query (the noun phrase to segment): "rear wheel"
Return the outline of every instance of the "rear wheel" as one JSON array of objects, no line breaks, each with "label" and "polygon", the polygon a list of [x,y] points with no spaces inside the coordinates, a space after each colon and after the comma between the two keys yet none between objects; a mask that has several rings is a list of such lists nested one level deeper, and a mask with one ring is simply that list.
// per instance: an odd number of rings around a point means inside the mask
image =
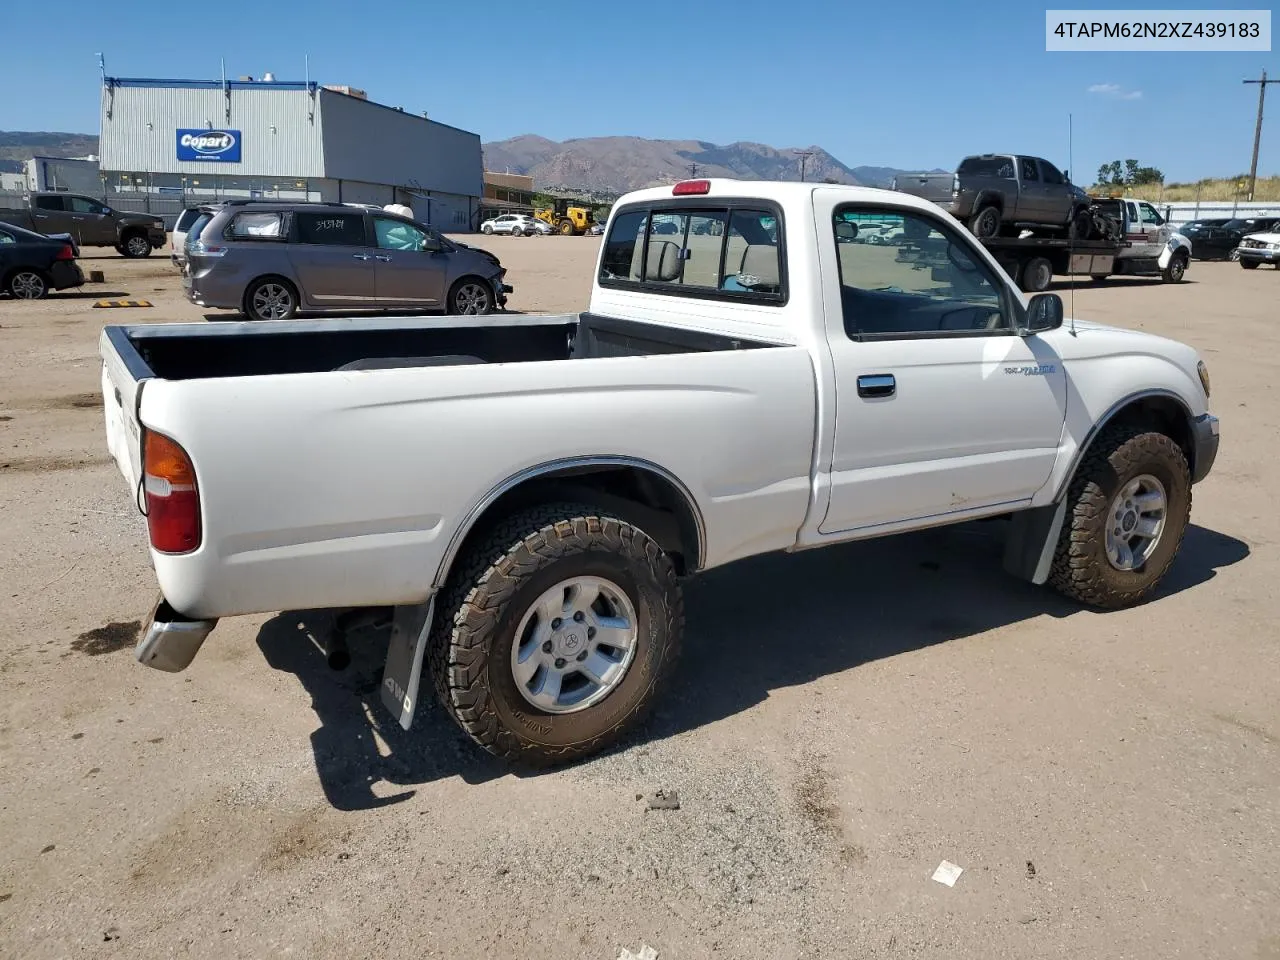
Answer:
[{"label": "rear wheel", "polygon": [[997,236],[1000,230],[1001,222],[1000,211],[994,206],[985,206],[970,218],[968,225],[971,232],[978,238],[992,238]]},{"label": "rear wheel", "polygon": [[1257,268],[1259,262],[1243,259],[1239,260],[1240,266],[1244,269],[1252,270]]},{"label": "rear wheel", "polygon": [[1091,275],[1091,281],[1095,283],[1100,283],[1108,279],[1109,275],[1107,274],[1100,275]]},{"label": "rear wheel", "polygon": [[456,283],[449,294],[448,305],[451,315],[487,315],[493,312],[494,304],[494,295],[492,287],[487,283],[475,277],[465,277]]},{"label": "rear wheel", "polygon": [[432,676],[442,705],[477,744],[497,756],[535,766],[548,766],[592,754],[619,739],[646,711],[659,683],[676,657],[683,626],[682,598],[673,564],[656,542],[632,524],[589,506],[557,503],[532,509],[503,520],[463,557],[442,594],[429,641]]},{"label": "rear wheel", "polygon": [[150,256],[152,249],[151,243],[146,236],[140,233],[133,233],[126,236],[118,249],[122,255],[128,258],[141,258]]},{"label": "rear wheel", "polygon": [[31,300],[44,298],[48,292],[48,285],[43,275],[33,270],[20,270],[11,276],[6,286],[9,292],[14,298]]},{"label": "rear wheel", "polygon": [[1173,563],[1188,523],[1191,504],[1191,484],[1187,460],[1182,450],[1169,436],[1132,424],[1107,427],[1090,448],[1069,486],[1066,515],[1051,569],[1050,583],[1059,591],[1083,603],[1100,608],[1122,608],[1139,602],[1155,588]]},{"label": "rear wheel", "polygon": [[242,311],[250,320],[261,321],[275,321],[292,319],[298,310],[298,296],[294,287],[282,278],[276,277],[267,277],[254,282],[246,292]]},{"label": "rear wheel", "polygon": [[1041,292],[1048,288],[1053,276],[1053,270],[1052,265],[1048,259],[1043,257],[1034,257],[1027,261],[1023,267],[1021,287],[1025,292]]}]

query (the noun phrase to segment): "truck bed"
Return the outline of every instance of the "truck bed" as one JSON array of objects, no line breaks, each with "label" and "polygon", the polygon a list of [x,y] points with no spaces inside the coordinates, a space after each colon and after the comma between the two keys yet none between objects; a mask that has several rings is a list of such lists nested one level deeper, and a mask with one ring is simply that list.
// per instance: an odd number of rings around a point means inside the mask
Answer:
[{"label": "truck bed", "polygon": [[692,330],[587,314],[527,317],[513,316],[488,317],[327,319],[275,325],[249,322],[236,323],[108,326],[103,333],[135,379],[183,380],[408,367],[544,361],[762,348],[772,344]]}]

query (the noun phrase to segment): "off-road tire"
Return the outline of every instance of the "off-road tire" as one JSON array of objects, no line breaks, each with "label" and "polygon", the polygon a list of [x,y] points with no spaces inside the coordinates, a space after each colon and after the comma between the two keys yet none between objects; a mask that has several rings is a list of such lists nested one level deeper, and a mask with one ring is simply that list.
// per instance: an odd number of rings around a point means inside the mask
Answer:
[{"label": "off-road tire", "polygon": [[974,236],[982,239],[993,238],[999,235],[1003,223],[999,209],[993,205],[987,205],[975,212],[968,222],[968,228]]},{"label": "off-road tire", "polygon": [[[440,702],[471,739],[492,754],[523,766],[544,767],[565,763],[596,753],[621,737],[646,713],[657,687],[676,658],[683,629],[683,601],[674,566],[656,542],[631,523],[590,506],[560,502],[523,511],[499,521],[460,558],[439,597],[428,645],[430,669]],[[521,695],[512,676],[510,658],[517,628],[529,605],[557,581],[580,575],[605,576],[626,591],[637,613],[636,655],[620,684],[599,703],[577,712],[553,714],[538,710]]]},{"label": "off-road tire", "polygon": [[[1189,466],[1181,448],[1171,438],[1142,424],[1124,423],[1106,427],[1090,447],[1070,483],[1065,514],[1048,581],[1059,592],[1086,605],[1103,609],[1119,609],[1137,604],[1150,594],[1167,572],[1177,554],[1189,520],[1192,496]],[[1114,495],[1130,480],[1141,474],[1152,474],[1164,485],[1167,497],[1165,528],[1150,560],[1136,571],[1115,570],[1106,557],[1105,525]]]},{"label": "off-road tire", "polygon": [[1257,268],[1259,264],[1258,261],[1252,261],[1245,259],[1240,259],[1238,262],[1242,268],[1251,270]]}]

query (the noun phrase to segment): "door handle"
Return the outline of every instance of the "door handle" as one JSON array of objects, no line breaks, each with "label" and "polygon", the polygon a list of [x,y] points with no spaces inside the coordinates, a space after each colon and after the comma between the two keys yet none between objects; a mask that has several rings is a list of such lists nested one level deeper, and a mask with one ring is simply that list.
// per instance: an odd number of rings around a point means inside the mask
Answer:
[{"label": "door handle", "polygon": [[360,254],[352,254],[353,258],[364,261],[371,259],[370,255]]},{"label": "door handle", "polygon": [[896,388],[896,381],[894,375],[884,374],[875,375],[860,375],[857,379],[857,389],[859,397],[870,398],[887,397],[895,394]]},{"label": "door handle", "polygon": [[391,262],[392,258],[389,256],[379,255],[375,255],[375,259],[382,262]]}]

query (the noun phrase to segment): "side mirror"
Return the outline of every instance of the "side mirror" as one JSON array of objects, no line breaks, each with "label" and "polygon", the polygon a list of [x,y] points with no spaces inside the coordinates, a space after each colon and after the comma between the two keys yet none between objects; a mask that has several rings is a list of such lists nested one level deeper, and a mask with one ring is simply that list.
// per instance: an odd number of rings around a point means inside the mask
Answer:
[{"label": "side mirror", "polygon": [[421,248],[423,252],[435,253],[441,251],[443,248],[442,244],[434,237],[428,236],[423,240]]},{"label": "side mirror", "polygon": [[1049,331],[1060,327],[1064,319],[1064,308],[1062,298],[1056,294],[1042,293],[1032,297],[1027,308],[1026,326],[1022,332],[1026,335]]},{"label": "side mirror", "polygon": [[1070,181],[1070,175],[1069,170],[1064,170],[1063,173],[1064,180],[1069,183]]}]

